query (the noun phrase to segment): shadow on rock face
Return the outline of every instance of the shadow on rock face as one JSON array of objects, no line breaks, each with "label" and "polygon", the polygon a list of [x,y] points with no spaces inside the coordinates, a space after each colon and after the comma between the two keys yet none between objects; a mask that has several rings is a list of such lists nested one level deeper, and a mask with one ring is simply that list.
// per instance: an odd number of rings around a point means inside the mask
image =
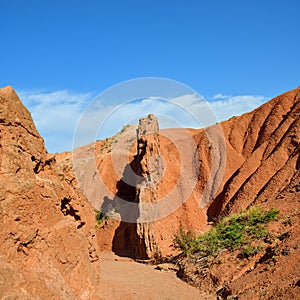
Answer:
[{"label": "shadow on rock face", "polygon": [[[138,205],[126,207],[126,202],[131,203],[138,203],[139,199],[136,184],[140,182],[142,178],[136,174],[138,159],[135,157],[133,161],[125,167],[122,178],[116,183],[117,191],[116,196],[112,200],[105,196],[101,209],[102,212],[108,214],[110,210],[113,210],[121,215],[121,221],[119,226],[115,231],[112,247],[113,252],[120,256],[134,258],[144,259],[148,258],[144,242],[137,232],[137,221],[140,214]],[[128,220],[130,217],[131,223],[123,221],[124,219]]]}]

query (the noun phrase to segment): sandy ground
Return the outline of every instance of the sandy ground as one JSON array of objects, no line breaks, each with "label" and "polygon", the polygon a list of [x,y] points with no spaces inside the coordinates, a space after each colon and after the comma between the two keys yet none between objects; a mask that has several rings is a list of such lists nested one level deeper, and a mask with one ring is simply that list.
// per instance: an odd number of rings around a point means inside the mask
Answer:
[{"label": "sandy ground", "polygon": [[103,299],[120,299],[124,300],[129,299],[141,299],[145,300],[164,299],[192,299],[202,300],[215,299],[178,279],[174,271],[160,271],[155,269],[154,266],[137,263],[130,259],[117,256],[110,252],[101,252],[101,282],[104,287]]}]

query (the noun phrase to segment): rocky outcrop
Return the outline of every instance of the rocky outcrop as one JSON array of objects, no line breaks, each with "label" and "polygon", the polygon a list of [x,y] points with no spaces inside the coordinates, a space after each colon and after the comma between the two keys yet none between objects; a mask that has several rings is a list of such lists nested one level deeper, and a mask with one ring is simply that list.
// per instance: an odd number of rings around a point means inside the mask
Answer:
[{"label": "rocky outcrop", "polygon": [[56,163],[56,157],[47,153],[42,139],[35,127],[30,114],[11,87],[0,88],[0,219],[1,223],[0,240],[0,298],[44,299],[99,299],[99,271],[98,248],[95,239],[95,224],[93,208],[76,188],[70,185],[69,178],[65,175],[61,165]]},{"label": "rocky outcrop", "polygon": [[[144,179],[140,186],[146,187],[150,187],[154,191],[157,184],[160,181],[162,172],[162,168],[160,156],[159,126],[157,118],[153,114],[149,114],[147,118],[140,118],[137,130],[137,154],[136,158],[137,166],[137,175],[142,176]],[[151,196],[151,201],[155,200]]]},{"label": "rocky outcrop", "polygon": [[139,125],[137,131],[137,154],[136,158],[137,166],[137,175],[143,178],[137,186],[137,198],[136,202],[140,204],[140,217],[144,221],[141,223],[137,221],[137,234],[141,240],[145,243],[145,250],[147,258],[150,258],[160,254],[156,240],[155,224],[151,218],[152,217],[146,207],[148,203],[157,201],[158,199],[157,194],[158,184],[162,176],[163,170],[163,166],[161,162],[160,152],[159,129],[158,120],[153,114],[149,114],[147,118],[141,118],[139,121]]},{"label": "rocky outcrop", "polygon": [[[121,213],[122,221],[116,231],[113,242],[113,249],[117,254],[129,256],[142,259],[148,259],[160,254],[156,241],[155,224],[151,218],[150,212],[147,208],[150,203],[154,203],[157,199],[157,188],[162,172],[163,167],[161,163],[160,153],[159,128],[157,119],[153,114],[149,114],[147,118],[140,118],[137,130],[137,153],[130,165],[133,172],[121,179],[118,184],[118,191],[115,197],[121,201],[128,201],[136,204],[135,209]],[[130,220],[130,222],[123,221],[123,219]],[[130,217],[124,214],[130,214]],[[132,185],[128,184],[130,181]]]}]

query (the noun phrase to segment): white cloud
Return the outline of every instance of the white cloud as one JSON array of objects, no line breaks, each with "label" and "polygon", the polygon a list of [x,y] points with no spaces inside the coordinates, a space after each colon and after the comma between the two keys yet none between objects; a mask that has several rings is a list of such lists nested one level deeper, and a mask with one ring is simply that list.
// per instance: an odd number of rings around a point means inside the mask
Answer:
[{"label": "white cloud", "polygon": [[214,96],[213,98],[214,100],[210,102],[211,107],[215,112],[219,121],[227,120],[231,117],[240,115],[244,113],[249,112],[256,108],[260,106],[268,100],[268,98],[261,96],[248,95],[232,96],[226,96],[218,93],[218,97]]},{"label": "white cloud", "polygon": [[[111,136],[120,130],[123,125],[137,123],[139,118],[153,112],[158,116],[161,128],[172,127],[205,127],[220,121],[225,120],[235,115],[239,115],[252,110],[268,100],[265,97],[248,95],[238,96],[228,96],[220,93],[205,101],[203,97],[195,94],[189,94],[170,99],[162,99],[158,97],[151,97],[118,105],[116,104],[110,105],[104,99],[91,102],[92,98],[92,93],[77,93],[66,90],[53,92],[33,91],[20,91],[19,94],[21,99],[31,112],[38,130],[44,138],[47,149],[52,153],[72,150],[74,133],[76,132],[75,146],[79,146],[92,142],[97,139]],[[89,103],[93,103],[85,110]],[[78,127],[78,120],[81,120]]]},{"label": "white cloud", "polygon": [[221,94],[223,93],[220,93],[216,94],[211,98],[215,100],[224,99],[228,98],[228,96]]},{"label": "white cloud", "polygon": [[18,93],[22,101],[31,113],[37,128],[41,135],[44,137],[46,146],[49,152],[60,152],[72,149],[72,142],[75,128],[80,115],[92,97],[92,93],[77,93],[66,90],[61,90],[53,92],[35,91],[19,91]]},{"label": "white cloud", "polygon": [[[172,99],[171,100],[176,103],[183,106],[185,109],[195,115],[200,120],[203,127],[205,127],[215,123],[229,119],[233,116],[237,116],[247,112],[249,112],[258,107],[267,101],[268,99],[263,96],[246,95],[232,96],[224,95],[219,93],[208,99],[198,95],[187,95],[180,97]],[[189,126],[188,124],[185,126]]]}]

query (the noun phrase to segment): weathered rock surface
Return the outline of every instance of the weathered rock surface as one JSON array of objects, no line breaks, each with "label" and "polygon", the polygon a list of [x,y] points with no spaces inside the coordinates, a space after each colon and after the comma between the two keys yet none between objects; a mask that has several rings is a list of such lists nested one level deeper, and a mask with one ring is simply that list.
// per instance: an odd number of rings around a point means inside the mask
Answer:
[{"label": "weathered rock surface", "polygon": [[0,218],[1,222],[0,241],[0,299],[99,299],[99,271],[98,248],[95,239],[95,224],[93,208],[79,191],[70,185],[69,178],[65,175],[61,165],[57,165],[55,156],[47,154],[43,140],[35,128],[30,114],[11,87],[0,88]]},{"label": "weathered rock surface", "polygon": [[[129,201],[137,204],[135,211],[125,212],[128,214],[134,214],[137,216],[130,219],[131,222],[122,221],[116,231],[113,242],[113,249],[116,254],[125,255],[143,259],[147,259],[159,254],[156,239],[155,226],[154,222],[150,219],[149,213],[146,207],[157,200],[157,183],[159,182],[162,172],[162,168],[160,156],[159,128],[157,118],[151,114],[148,117],[140,119],[137,131],[137,153],[131,163],[132,171],[135,173],[129,174],[130,178],[124,177],[120,180],[117,194],[121,199],[121,201]],[[124,193],[124,190],[131,190],[131,192]],[[127,183],[131,181],[131,186]]]},{"label": "weathered rock surface", "polygon": [[144,219],[142,223],[137,220],[137,234],[141,240],[145,243],[145,253],[146,258],[150,258],[159,255],[159,251],[156,240],[155,223],[151,220],[151,216],[149,216],[146,208],[143,212],[143,204],[147,204],[152,203],[158,200],[157,196],[158,184],[162,176],[163,168],[160,152],[159,127],[157,118],[151,114],[146,118],[139,119],[139,125],[137,131],[137,154],[136,158],[137,166],[137,175],[143,178],[137,185],[136,189],[137,191],[136,202],[140,204],[140,216]]}]

